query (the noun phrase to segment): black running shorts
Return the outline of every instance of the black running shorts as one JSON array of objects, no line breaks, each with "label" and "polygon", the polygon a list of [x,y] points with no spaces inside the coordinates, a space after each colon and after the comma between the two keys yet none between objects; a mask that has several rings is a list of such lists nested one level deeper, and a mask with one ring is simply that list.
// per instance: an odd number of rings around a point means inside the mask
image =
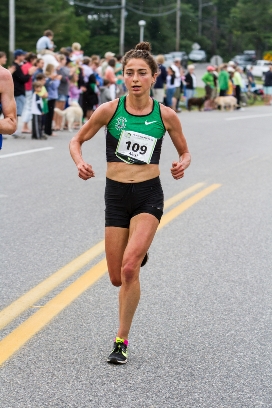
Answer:
[{"label": "black running shorts", "polygon": [[105,223],[106,227],[111,226],[126,228],[129,228],[131,218],[141,213],[148,213],[154,215],[160,222],[163,212],[164,198],[161,183],[159,177],[138,183],[122,183],[106,178],[105,199]]}]

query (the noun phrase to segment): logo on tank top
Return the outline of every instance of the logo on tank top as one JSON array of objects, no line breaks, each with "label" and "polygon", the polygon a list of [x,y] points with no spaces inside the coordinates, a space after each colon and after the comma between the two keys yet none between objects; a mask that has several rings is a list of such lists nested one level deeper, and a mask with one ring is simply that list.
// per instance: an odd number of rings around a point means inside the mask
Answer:
[{"label": "logo on tank top", "polygon": [[127,119],[124,117],[119,117],[116,122],[115,127],[116,129],[120,131],[121,130],[123,130],[126,126]]}]

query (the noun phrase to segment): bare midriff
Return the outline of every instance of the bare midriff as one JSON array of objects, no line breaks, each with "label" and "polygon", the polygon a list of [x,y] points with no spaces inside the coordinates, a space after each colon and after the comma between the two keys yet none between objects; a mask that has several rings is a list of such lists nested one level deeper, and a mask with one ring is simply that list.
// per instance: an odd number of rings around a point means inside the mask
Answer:
[{"label": "bare midriff", "polygon": [[146,164],[142,165],[121,163],[119,162],[107,162],[107,168],[106,177],[115,181],[126,183],[137,183],[152,179],[158,177],[160,173],[159,165],[155,164]]}]

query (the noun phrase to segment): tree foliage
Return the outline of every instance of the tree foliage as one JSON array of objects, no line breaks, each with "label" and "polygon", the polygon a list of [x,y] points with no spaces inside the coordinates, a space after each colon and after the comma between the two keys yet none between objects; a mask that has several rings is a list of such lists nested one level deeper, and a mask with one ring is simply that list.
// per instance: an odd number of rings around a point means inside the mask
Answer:
[{"label": "tree foliage", "polygon": [[[55,34],[54,40],[58,49],[76,42],[80,42],[86,55],[97,54],[102,55],[107,51],[119,52],[120,21],[120,9],[113,9],[109,7],[120,5],[121,0],[80,0],[79,4],[66,0],[30,0],[26,2],[21,0],[15,0],[16,10],[16,48],[22,48],[28,51],[35,51],[37,41],[45,29],[52,29]],[[180,50],[190,51],[193,43],[198,42],[202,48],[206,50],[209,56],[218,54],[225,58],[230,58],[246,49],[254,49],[260,58],[266,50],[272,49],[271,23],[272,19],[272,0],[259,0],[258,2],[251,0],[229,0],[225,1],[213,0],[209,2],[202,0],[181,0],[180,32]],[[165,53],[175,50],[176,38],[176,13],[154,17],[144,14],[139,14],[134,11],[127,9],[125,28],[125,51],[133,47],[139,40],[139,28],[138,21],[142,19],[146,20],[145,35],[145,40],[152,42],[153,53]],[[127,0],[127,5],[145,13],[161,13],[175,7],[176,0],[149,0],[145,2],[141,0]],[[1,50],[8,51],[8,35],[9,29],[8,0],[0,0],[0,26]],[[201,25],[201,31],[199,27],[199,6],[203,3]],[[90,3],[99,6],[106,6],[105,10],[89,7]]]}]

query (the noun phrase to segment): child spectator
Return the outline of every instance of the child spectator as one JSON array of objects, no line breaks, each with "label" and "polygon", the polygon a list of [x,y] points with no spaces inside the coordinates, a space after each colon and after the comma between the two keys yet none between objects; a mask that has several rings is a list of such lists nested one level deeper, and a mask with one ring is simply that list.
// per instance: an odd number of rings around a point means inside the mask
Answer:
[{"label": "child spectator", "polygon": [[81,89],[78,88],[78,82],[79,76],[77,72],[73,73],[70,79],[69,92],[70,103],[71,102],[77,102],[78,104],[79,96],[81,93]]},{"label": "child spectator", "polygon": [[112,100],[110,89],[110,84],[109,80],[104,79],[104,86],[100,87],[100,103],[102,104],[108,102]]},{"label": "child spectator", "polygon": [[33,85],[34,92],[32,98],[32,106],[31,110],[32,116],[32,139],[47,139],[47,137],[42,134],[42,114],[43,102],[41,96],[39,96],[39,94],[42,90],[42,84],[39,82],[34,82]]},{"label": "child spectator", "polygon": [[42,88],[40,93],[39,91],[39,95],[42,99],[43,103],[43,107],[42,124],[42,129],[44,129],[45,124],[45,120],[46,116],[48,113],[48,93],[45,87],[46,78],[45,74],[41,73],[37,75],[37,81],[41,83],[42,84]]},{"label": "child spectator", "polygon": [[56,135],[52,133],[52,122],[54,113],[55,103],[58,96],[58,89],[60,82],[61,76],[59,75],[55,72],[55,68],[53,64],[48,64],[46,68],[45,74],[47,79],[46,80],[45,86],[48,93],[48,113],[45,118],[45,131],[46,135],[50,136],[54,136]]}]

